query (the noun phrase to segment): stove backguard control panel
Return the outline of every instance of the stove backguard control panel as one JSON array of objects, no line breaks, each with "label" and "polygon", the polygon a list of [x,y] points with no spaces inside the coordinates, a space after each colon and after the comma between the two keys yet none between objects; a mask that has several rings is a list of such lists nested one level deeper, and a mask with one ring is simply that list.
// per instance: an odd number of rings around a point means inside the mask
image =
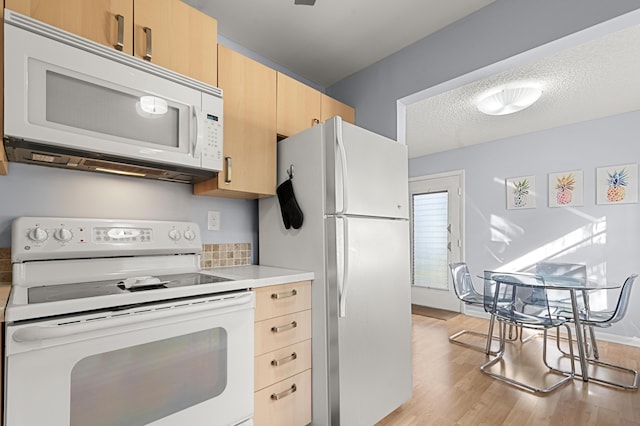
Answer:
[{"label": "stove backguard control panel", "polygon": [[85,218],[21,217],[14,220],[12,226],[12,262],[20,262],[32,260],[98,257],[111,257],[144,254],[148,255],[200,253],[202,249],[199,227],[195,222],[124,220]]}]

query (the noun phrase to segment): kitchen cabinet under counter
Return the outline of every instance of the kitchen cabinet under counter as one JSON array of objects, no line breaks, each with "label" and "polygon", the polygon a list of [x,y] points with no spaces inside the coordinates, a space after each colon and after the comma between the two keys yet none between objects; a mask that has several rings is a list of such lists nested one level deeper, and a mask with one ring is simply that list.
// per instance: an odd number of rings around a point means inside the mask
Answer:
[{"label": "kitchen cabinet under counter", "polygon": [[256,294],[256,305],[254,317],[254,426],[304,426],[311,422],[312,396],[311,383],[312,364],[311,287],[314,273],[259,265],[247,265],[235,267],[209,269],[201,272],[235,280],[239,283],[249,283]]}]

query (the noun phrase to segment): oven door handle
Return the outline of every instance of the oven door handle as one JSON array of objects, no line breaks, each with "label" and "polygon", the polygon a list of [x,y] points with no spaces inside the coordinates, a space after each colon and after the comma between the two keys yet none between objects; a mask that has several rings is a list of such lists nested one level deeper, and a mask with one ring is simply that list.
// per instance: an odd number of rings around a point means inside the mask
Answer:
[{"label": "oven door handle", "polygon": [[12,334],[12,339],[17,342],[41,342],[47,340],[66,337],[98,331],[111,330],[117,327],[122,327],[135,324],[140,324],[160,319],[170,318],[172,322],[178,322],[191,316],[206,313],[205,317],[221,314],[218,310],[246,305],[253,308],[253,293],[245,293],[241,295],[205,303],[197,302],[185,306],[178,305],[169,309],[149,310],[131,313],[126,315],[78,323],[62,325],[58,324],[42,326],[31,326],[18,329]]}]

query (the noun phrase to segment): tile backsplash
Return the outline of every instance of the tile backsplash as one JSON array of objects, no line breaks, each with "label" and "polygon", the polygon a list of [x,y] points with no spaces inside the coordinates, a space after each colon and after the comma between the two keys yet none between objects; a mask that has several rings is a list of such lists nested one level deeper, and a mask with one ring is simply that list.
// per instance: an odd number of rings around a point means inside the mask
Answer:
[{"label": "tile backsplash", "polygon": [[[251,243],[229,243],[227,244],[203,244],[203,250],[201,256],[201,268],[214,268],[232,266],[248,265],[251,264]],[[0,248],[0,284],[12,283],[12,278],[11,252],[10,248]]]},{"label": "tile backsplash", "polygon": [[229,243],[227,244],[203,244],[203,249],[201,257],[201,268],[212,268],[247,265],[251,264],[251,243]]},{"label": "tile backsplash", "polygon": [[0,248],[0,284],[11,283],[12,279],[12,275],[11,254],[10,248]]}]

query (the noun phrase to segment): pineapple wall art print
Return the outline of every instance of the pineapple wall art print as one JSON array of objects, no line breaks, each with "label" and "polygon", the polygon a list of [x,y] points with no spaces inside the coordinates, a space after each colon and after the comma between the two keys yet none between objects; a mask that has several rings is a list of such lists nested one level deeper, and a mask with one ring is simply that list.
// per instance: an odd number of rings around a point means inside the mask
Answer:
[{"label": "pineapple wall art print", "polygon": [[549,173],[549,186],[548,190],[550,207],[558,207],[583,206],[583,174],[581,170],[556,173]]},{"label": "pineapple wall art print", "polygon": [[629,164],[625,165],[597,168],[597,195],[596,193],[597,204],[616,204],[637,203],[638,199],[638,164]]},{"label": "pineapple wall art print", "polygon": [[535,208],[536,206],[535,193],[535,176],[526,176],[522,177],[512,178],[506,179],[507,207],[509,209],[520,209]]}]

